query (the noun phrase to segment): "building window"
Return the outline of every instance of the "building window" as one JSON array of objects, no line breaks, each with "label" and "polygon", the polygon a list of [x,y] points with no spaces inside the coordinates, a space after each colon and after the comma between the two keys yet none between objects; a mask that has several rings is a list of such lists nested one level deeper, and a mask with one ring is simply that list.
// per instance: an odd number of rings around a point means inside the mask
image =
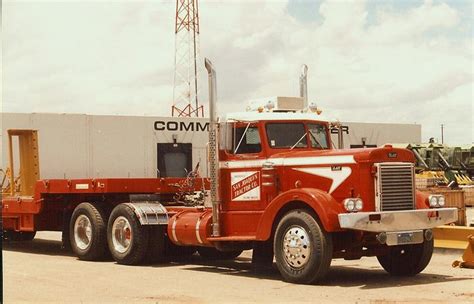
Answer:
[{"label": "building window", "polygon": [[188,173],[192,170],[192,143],[157,143],[157,177],[186,177]]}]

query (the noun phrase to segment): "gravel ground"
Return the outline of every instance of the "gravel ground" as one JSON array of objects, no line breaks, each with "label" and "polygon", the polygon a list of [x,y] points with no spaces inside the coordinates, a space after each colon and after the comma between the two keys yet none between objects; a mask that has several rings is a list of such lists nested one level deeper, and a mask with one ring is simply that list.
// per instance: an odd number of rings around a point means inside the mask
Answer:
[{"label": "gravel ground", "polygon": [[195,255],[184,262],[143,266],[127,266],[119,265],[112,261],[88,262],[78,260],[71,254],[60,249],[60,234],[52,232],[39,232],[33,242],[4,244],[3,253],[4,303],[43,302],[76,303],[201,303],[228,302],[289,303],[297,302],[344,303],[474,303],[474,270],[468,269],[451,268],[452,261],[460,257],[460,252],[444,251],[435,253],[430,264],[422,274],[409,278],[398,278],[387,275],[379,265],[375,258],[365,258],[354,261],[334,260],[326,284],[317,286],[296,285],[283,282],[277,270],[257,274],[251,270],[250,259],[251,251],[244,252],[235,262],[203,262]]}]

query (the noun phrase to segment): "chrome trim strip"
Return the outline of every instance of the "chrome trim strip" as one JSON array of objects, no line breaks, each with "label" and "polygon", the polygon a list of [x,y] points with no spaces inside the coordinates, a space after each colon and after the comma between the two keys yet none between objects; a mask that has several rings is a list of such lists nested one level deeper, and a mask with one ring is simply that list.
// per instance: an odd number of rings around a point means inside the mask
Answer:
[{"label": "chrome trim strip", "polygon": [[177,216],[174,220],[172,227],[172,235],[175,241],[175,242],[179,244],[180,243],[178,239],[176,233],[177,218],[178,220]]},{"label": "chrome trim strip", "polygon": [[336,155],[334,156],[317,156],[305,157],[271,158],[252,160],[223,161],[219,164],[221,169],[227,169],[248,168],[261,167],[267,162],[272,162],[274,166],[292,166],[315,165],[334,165],[351,164],[355,164],[356,162],[353,155]]},{"label": "chrome trim strip", "polygon": [[196,235],[196,237],[199,243],[202,244],[203,242],[200,236],[199,229],[199,227],[201,223],[201,217],[199,217],[196,223],[195,229]]}]

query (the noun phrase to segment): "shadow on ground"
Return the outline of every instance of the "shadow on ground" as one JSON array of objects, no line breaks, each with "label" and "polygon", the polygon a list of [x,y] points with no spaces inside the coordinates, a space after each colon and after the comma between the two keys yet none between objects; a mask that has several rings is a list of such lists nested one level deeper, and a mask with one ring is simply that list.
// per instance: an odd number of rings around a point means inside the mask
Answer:
[{"label": "shadow on ground", "polygon": [[[346,266],[332,266],[328,275],[325,281],[319,284],[325,286],[358,287],[361,289],[372,289],[392,287],[396,286],[400,287],[432,284],[436,283],[469,280],[473,279],[468,277],[455,277],[447,275],[429,273],[425,272],[413,277],[396,277],[388,275],[382,268],[361,268],[357,264]],[[183,267],[183,271],[193,271],[214,273],[222,275],[236,276],[270,280],[282,280],[274,263],[272,268],[263,269],[254,269],[250,258],[242,256],[232,261],[215,261],[203,260],[199,255],[195,254],[191,256],[169,259],[163,262],[149,265],[131,266],[129,267]],[[6,251],[20,252],[24,253],[57,256],[67,256],[74,257],[74,254],[69,250],[62,249],[60,241],[40,239],[36,239],[32,241],[14,242],[3,242],[2,249]],[[113,261],[109,258],[106,258],[103,262]]]},{"label": "shadow on ground", "polygon": [[[423,285],[456,281],[472,280],[470,278],[462,278],[446,275],[427,273],[422,273],[416,276],[410,277],[399,277],[391,276],[382,269],[373,269],[359,268],[348,266],[332,266],[326,279],[317,285],[329,286],[354,287],[358,286],[362,289],[374,289],[391,287],[398,286],[396,287]],[[277,269],[275,263],[272,269],[264,271],[256,271],[252,269],[250,261],[241,261],[239,257],[239,260],[226,262],[201,263],[197,266],[187,267],[185,269],[191,271],[199,271],[217,273],[225,275],[231,275],[256,278],[261,279],[280,280],[282,279]]]},{"label": "shadow on ground", "polygon": [[35,239],[31,241],[2,241],[2,250],[7,251],[20,252],[32,254],[48,255],[59,256],[75,256],[71,250],[61,249],[62,245],[61,241],[50,240],[40,239]]}]

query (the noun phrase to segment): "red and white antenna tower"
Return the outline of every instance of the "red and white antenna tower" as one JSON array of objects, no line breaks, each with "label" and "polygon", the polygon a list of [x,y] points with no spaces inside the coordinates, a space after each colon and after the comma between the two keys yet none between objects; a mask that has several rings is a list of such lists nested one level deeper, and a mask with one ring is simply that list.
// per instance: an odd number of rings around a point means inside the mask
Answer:
[{"label": "red and white antenna tower", "polygon": [[175,35],[175,63],[174,84],[173,97],[172,116],[183,117],[194,117],[204,116],[204,109],[202,105],[199,105],[198,96],[198,71],[197,67],[198,63],[199,43],[199,25],[198,0],[176,0]]}]

